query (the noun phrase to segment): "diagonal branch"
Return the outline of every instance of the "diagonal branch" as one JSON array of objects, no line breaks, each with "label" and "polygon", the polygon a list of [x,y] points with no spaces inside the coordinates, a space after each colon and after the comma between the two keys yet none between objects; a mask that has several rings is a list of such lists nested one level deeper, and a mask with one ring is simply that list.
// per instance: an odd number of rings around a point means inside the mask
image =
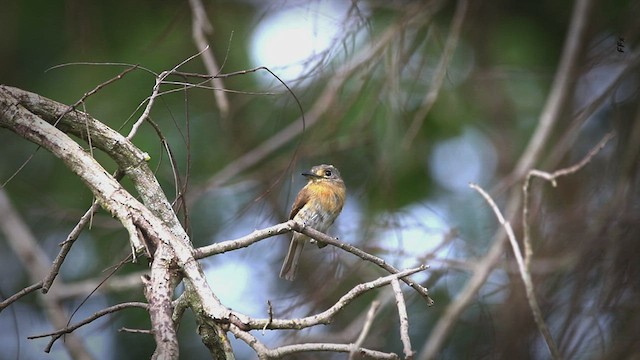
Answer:
[{"label": "diagonal branch", "polygon": [[209,21],[203,5],[200,0],[190,0],[189,2],[193,18],[192,31],[192,35],[198,49],[202,54],[202,58],[208,74],[211,76],[211,81],[215,100],[217,104],[223,119],[228,117],[230,108],[229,101],[226,94],[223,90],[224,84],[221,78],[215,77],[220,73],[220,69],[217,63],[212,50],[207,41],[206,34],[213,32],[213,27]]},{"label": "diagonal branch", "polygon": [[[300,224],[290,219],[289,221],[266,228],[261,230],[257,230],[250,234],[235,240],[229,240],[199,248],[194,251],[194,257],[197,259],[249,246],[254,243],[263,239],[288,232],[295,231],[302,233],[314,239],[337,247],[353,254],[364,260],[375,264],[392,274],[400,272],[399,270],[389,264],[383,259],[372,255],[349,244],[341,242],[337,239],[325,234],[310,227]],[[428,289],[408,279],[401,280],[418,292],[427,302],[429,306],[433,305],[433,301],[428,294]]]},{"label": "diagonal branch", "polygon": [[395,278],[391,283],[392,288],[394,293],[398,310],[399,319],[400,325],[400,334],[401,340],[403,344],[403,351],[405,355],[405,359],[409,360],[413,359],[414,351],[412,350],[411,343],[409,335],[409,330],[408,315],[405,302],[404,296],[400,287],[399,281]]},{"label": "diagonal branch", "polygon": [[400,358],[394,353],[386,353],[355,346],[351,344],[321,343],[313,343],[290,345],[279,347],[274,349],[270,349],[260,342],[256,337],[232,324],[229,329],[237,338],[242,340],[255,350],[260,360],[285,358],[291,355],[304,352],[333,352],[356,353],[364,358],[373,359],[381,359],[396,360]]},{"label": "diagonal branch", "polygon": [[54,342],[66,334],[70,334],[77,329],[94,321],[106,315],[129,308],[137,308],[148,309],[148,304],[137,302],[129,302],[125,303],[121,303],[101,310],[95,313],[91,316],[73,325],[64,327],[56,331],[37,335],[29,336],[28,339],[34,339],[46,337],[52,337],[47,347],[50,349]]},{"label": "diagonal branch", "polygon": [[[58,114],[66,113],[68,107],[32,93],[5,86],[0,86],[0,125],[45,148],[59,158],[87,185],[103,208],[109,210],[123,225],[129,233],[130,241],[136,252],[145,248],[150,255],[154,253],[159,244],[169,245],[175,263],[181,268],[184,275],[193,285],[196,294],[203,304],[203,308],[207,315],[214,319],[228,318],[229,310],[222,306],[209,287],[201,267],[193,257],[191,243],[153,174],[147,165],[148,155],[138,149],[127,139],[115,131],[84,113],[73,111],[60,118]],[[82,138],[88,137],[87,128],[95,146],[106,152],[132,180],[145,205],[140,202],[127,191],[97,162],[63,131],[69,132]],[[52,126],[55,122],[59,127]],[[161,325],[156,323],[152,327]]]},{"label": "diagonal branch", "polygon": [[[349,355],[349,360],[356,359],[357,349],[361,348],[364,341],[368,335],[375,317],[381,304],[380,300],[374,300],[371,304],[369,310],[366,315],[365,321],[360,334],[353,345],[353,349]],[[395,279],[393,283],[396,283]]]},{"label": "diagonal branch", "polygon": [[[377,265],[392,274],[397,274],[399,270],[385,262],[385,260],[372,255],[353,246],[342,242],[310,227],[295,222],[291,229],[304,234],[314,239],[337,247],[347,251],[359,257],[364,260],[369,261]],[[432,306],[434,302],[430,297],[428,293],[428,289],[419,284],[414,282],[408,278],[401,278],[401,280],[418,292],[427,302],[427,306]],[[421,266],[428,268],[425,264]]]},{"label": "diagonal branch", "polygon": [[457,47],[462,27],[464,23],[467,12],[468,4],[468,0],[458,0],[458,4],[452,22],[450,32],[432,80],[430,88],[418,110],[414,116],[411,124],[403,140],[402,145],[405,150],[410,148],[410,145],[418,134],[423,124],[426,117],[435,103],[444,82],[450,62]]},{"label": "diagonal branch", "polygon": [[[302,318],[289,320],[287,319],[258,319],[248,318],[242,325],[244,330],[255,329],[259,330],[264,329],[300,329],[322,324],[328,324],[339,311],[359,296],[368,291],[391,283],[395,279],[402,279],[415,273],[426,270],[424,265],[419,267],[405,270],[365,283],[357,285],[339,299],[336,303],[326,310],[318,314]],[[231,312],[239,317],[245,317],[235,312]]]},{"label": "diagonal branch", "polygon": [[514,172],[517,179],[523,177],[529,169],[535,166],[560,115],[564,105],[571,93],[579,69],[578,65],[588,31],[588,24],[594,5],[592,0],[576,0],[562,54],[547,101],[541,113],[538,125]]},{"label": "diagonal branch", "polygon": [[523,197],[524,201],[522,213],[523,239],[525,254],[525,261],[526,269],[530,270],[530,263],[533,253],[530,237],[529,216],[529,187],[533,177],[540,177],[550,182],[553,187],[557,186],[556,178],[575,173],[588,164],[594,156],[600,152],[613,137],[615,137],[615,133],[611,132],[606,134],[600,142],[579,162],[569,167],[554,171],[553,173],[549,173],[537,170],[530,170],[526,178],[523,187]]},{"label": "diagonal branch", "polygon": [[546,342],[553,359],[563,359],[546,323],[545,322],[536,297],[533,283],[530,273],[526,267],[524,259],[512,228],[510,224],[504,217],[492,198],[481,188],[475,184],[470,184],[470,186],[481,194],[493,210],[499,222],[504,228],[513,250],[514,256],[518,265],[519,272],[522,278],[524,284],[527,297],[533,316],[538,328]]}]

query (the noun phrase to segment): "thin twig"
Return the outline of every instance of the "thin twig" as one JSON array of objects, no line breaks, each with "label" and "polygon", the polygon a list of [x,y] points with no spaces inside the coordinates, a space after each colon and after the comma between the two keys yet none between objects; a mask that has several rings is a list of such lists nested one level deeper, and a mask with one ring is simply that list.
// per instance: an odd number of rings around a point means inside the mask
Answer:
[{"label": "thin twig", "polygon": [[425,265],[419,267],[405,270],[368,282],[357,285],[344,295],[334,304],[326,310],[320,313],[302,318],[294,319],[265,319],[249,318],[241,314],[234,312],[231,313],[239,318],[245,318],[244,323],[240,324],[246,330],[252,329],[261,330],[266,327],[268,329],[300,329],[322,324],[327,324],[331,322],[336,314],[355,299],[361,295],[373,289],[387,285],[394,279],[401,279],[426,269]]},{"label": "thin twig", "polygon": [[165,78],[174,73],[178,68],[199,56],[206,50],[206,48],[196,54],[189,57],[178,64],[168,71],[164,71],[156,77],[156,82],[152,91],[152,95],[148,99],[147,105],[145,109],[141,115],[138,119],[133,125],[129,133],[126,137],[126,139],[130,140],[134,137],[142,123],[149,117],[152,108],[155,102],[155,99],[159,96],[160,88]]},{"label": "thin twig", "polygon": [[[80,219],[76,225],[68,235],[65,241],[60,244],[61,248],[57,256],[54,260],[51,268],[43,283],[42,291],[45,295],[49,290],[53,282],[57,276],[62,265],[73,244],[77,239],[85,227],[90,221],[93,215],[97,212],[100,206],[97,200],[92,205]],[[113,178],[119,181],[124,176],[124,172],[120,171],[117,171]]]},{"label": "thin twig", "polygon": [[533,282],[530,274],[527,270],[525,265],[524,260],[511,225],[504,217],[492,198],[482,188],[475,184],[470,184],[470,186],[481,194],[493,210],[499,222],[504,228],[513,250],[525,288],[528,301],[533,314],[534,319],[539,329],[545,340],[553,359],[563,359],[543,317],[536,298]]},{"label": "thin twig", "polygon": [[398,310],[399,319],[400,325],[400,334],[401,340],[403,344],[403,351],[405,355],[405,359],[409,360],[413,359],[414,353],[412,349],[409,334],[409,328],[408,315],[407,311],[404,297],[398,280],[394,280],[390,283],[395,296],[396,303]]},{"label": "thin twig", "polygon": [[40,281],[22,289],[6,299],[0,302],[0,312],[7,307],[24,296],[29,294],[37,290],[42,288],[44,282]]},{"label": "thin twig", "polygon": [[[79,105],[85,103],[86,99],[95,94],[110,84],[123,78],[127,74],[132,71],[138,68],[137,64],[132,66],[126,69],[119,74],[112,78],[98,85],[88,92],[84,93],[82,97],[73,104],[68,107],[67,110],[60,114],[56,120],[53,125],[56,126],[61,120],[61,119],[72,111],[76,110]],[[86,135],[89,136],[89,134]]]},{"label": "thin twig", "polygon": [[[391,274],[397,273],[400,271],[389,264],[383,259],[372,255],[349,244],[341,242],[336,238],[327,235],[310,227],[294,222],[292,229],[296,231],[304,234],[314,239],[337,247],[353,254],[364,260],[374,263]],[[408,278],[402,278],[401,280],[418,292],[426,301],[428,306],[432,306],[435,302],[430,297],[428,293],[428,289]],[[429,266],[423,265],[427,268]]]},{"label": "thin twig", "polygon": [[[59,121],[66,115],[77,108],[79,105],[84,103],[88,97],[92,96],[100,90],[112,83],[123,78],[127,74],[132,71],[138,68],[139,65],[125,64],[130,67],[126,69],[119,74],[112,78],[100,84],[95,87],[90,91],[83,94],[83,96],[72,105],[71,105],[63,112],[58,116],[58,118],[54,124],[55,127]],[[33,152],[13,174],[6,180],[0,186],[0,188],[4,188],[31,160],[37,151],[41,148],[38,146]],[[46,70],[45,72],[62,66],[66,66],[67,64],[56,66]],[[46,288],[48,292],[48,285]],[[117,64],[120,65],[126,65],[124,64]],[[91,146],[88,147],[92,150]]]},{"label": "thin twig", "polygon": [[291,355],[304,352],[340,352],[349,353],[354,351],[358,354],[367,358],[378,359],[386,359],[395,360],[400,358],[396,354],[377,351],[364,348],[359,348],[353,349],[353,344],[319,343],[310,343],[282,346],[274,349],[270,349],[258,340],[256,337],[232,324],[228,329],[239,339],[243,341],[256,351],[259,359],[273,359],[284,358]]},{"label": "thin twig", "polygon": [[427,115],[435,103],[447,73],[447,69],[450,63],[457,46],[461,31],[467,12],[468,4],[468,0],[458,0],[458,4],[452,20],[450,31],[437,67],[435,70],[433,78],[430,82],[431,86],[422,103],[415,115],[402,143],[403,149],[408,149],[422,126]]},{"label": "thin twig", "polygon": [[123,327],[117,330],[120,332],[124,332],[136,334],[140,334],[153,335],[153,331],[152,330],[142,329],[135,329]]},{"label": "thin twig", "polygon": [[522,216],[523,234],[524,232],[523,238],[525,253],[525,266],[528,272],[530,269],[530,264],[533,253],[530,237],[529,214],[529,188],[532,177],[540,177],[550,182],[553,187],[557,187],[556,178],[577,172],[590,162],[594,156],[598,154],[606,145],[609,141],[615,137],[615,132],[608,132],[594,148],[590,150],[586,156],[580,161],[574,165],[569,167],[554,171],[553,173],[549,173],[533,169],[528,173],[523,186],[523,211]]},{"label": "thin twig", "polygon": [[353,344],[353,348],[349,355],[349,360],[355,359],[356,353],[357,355],[356,349],[361,348],[364,341],[368,335],[372,325],[374,319],[377,312],[380,307],[381,303],[379,300],[373,300],[371,304],[369,309],[366,315],[365,321],[359,336]]},{"label": "thin twig", "polygon": [[[13,251],[21,262],[31,281],[39,281],[36,285],[27,288],[18,294],[27,294],[27,290],[36,290],[42,283],[41,279],[45,277],[47,273],[49,261],[46,254],[27,225],[13,206],[9,198],[4,190],[0,190],[0,230],[5,236],[8,245]],[[61,327],[66,325],[66,312],[63,304],[56,291],[46,296],[38,293],[38,299],[41,303],[43,312],[54,327]],[[74,359],[89,359],[90,355],[88,350],[77,335],[69,336],[65,344],[65,348]],[[17,296],[11,298],[18,300]]]},{"label": "thin twig", "polygon": [[132,68],[136,68],[144,71],[155,76],[159,75],[148,68],[141,66],[137,64],[117,62],[70,62],[53,66],[45,70],[45,73],[53,70],[71,66],[77,66],[81,65],[92,66],[116,66]]},{"label": "thin twig", "polygon": [[95,313],[91,316],[73,325],[48,333],[30,336],[27,339],[34,339],[46,337],[51,337],[50,341],[45,351],[49,352],[54,342],[65,334],[71,333],[77,329],[96,320],[105,315],[129,308],[140,308],[148,310],[148,304],[140,302],[128,302],[115,305],[101,310]]},{"label": "thin twig", "polygon": [[580,67],[576,65],[580,60],[581,50],[583,49],[588,31],[588,24],[593,7],[593,0],[576,0],[563,51],[547,101],[542,111],[538,125],[520,161],[514,171],[515,178],[519,179],[525,175],[528,170],[532,168],[540,156],[568,97],[573,86],[577,72]]},{"label": "thin twig", "polygon": [[555,179],[559,177],[575,173],[588,164],[595,155],[600,152],[612,138],[616,136],[614,132],[608,132],[603,138],[581,161],[574,165],[567,168],[560,169],[555,171],[551,174],[543,171],[535,170],[535,169],[530,171],[531,176],[539,177],[547,180],[551,182],[552,186],[556,187],[557,185]]},{"label": "thin twig", "polygon": [[252,244],[258,241],[274,236],[287,233],[292,230],[292,226],[295,222],[292,220],[286,222],[274,225],[260,230],[256,230],[249,234],[234,240],[229,240],[216,243],[198,248],[194,250],[194,259],[200,259],[214,255],[250,246]]},{"label": "thin twig", "polygon": [[[192,12],[193,18],[192,31],[192,35],[195,43],[202,55],[202,59],[209,74],[212,75],[211,81],[213,89],[224,89],[224,84],[220,78],[214,77],[221,72],[211,48],[208,43],[206,35],[213,32],[213,27],[209,21],[203,5],[200,0],[190,0],[189,2]],[[228,99],[225,92],[214,90],[214,97],[223,119],[228,117],[230,107]]]},{"label": "thin twig", "polygon": [[545,161],[549,166],[554,167],[565,157],[568,149],[572,148],[581,133],[580,129],[589,118],[599,109],[601,109],[604,103],[611,100],[611,96],[615,93],[615,89],[619,88],[623,82],[628,80],[630,75],[635,72],[640,61],[640,50],[636,50],[634,53],[630,54],[628,60],[621,64],[622,67],[620,71],[615,73],[613,78],[609,81],[605,88],[601,89],[598,94],[574,114],[571,124],[560,138],[558,138],[554,147],[548,153],[551,155]]}]

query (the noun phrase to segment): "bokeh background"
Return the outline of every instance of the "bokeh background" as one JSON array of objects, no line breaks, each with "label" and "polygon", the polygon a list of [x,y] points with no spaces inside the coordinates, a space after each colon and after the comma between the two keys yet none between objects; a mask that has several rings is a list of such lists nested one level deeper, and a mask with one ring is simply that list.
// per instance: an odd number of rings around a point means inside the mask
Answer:
[{"label": "bokeh background", "polygon": [[[499,226],[489,206],[467,184],[478,183],[490,192],[502,209],[522,192],[523,174],[514,171],[541,120],[544,107],[556,94],[551,92],[554,80],[562,74],[571,77],[557,118],[533,167],[550,171],[575,164],[611,130],[617,136],[581,171],[559,179],[557,188],[535,179],[531,188],[532,273],[541,310],[564,357],[575,359],[626,359],[640,356],[640,204],[638,172],[640,133],[638,51],[640,4],[633,1],[352,1],[204,1],[205,14],[213,29],[205,36],[222,74],[265,66],[269,68],[221,79],[224,89],[197,78],[169,77],[150,115],[170,147],[186,191],[188,229],[195,247],[231,239],[286,220],[294,195],[304,183],[300,173],[319,163],[331,163],[340,169],[349,190],[347,204],[330,233],[402,268],[425,263],[431,268],[414,278],[429,287],[436,305],[430,307],[408,287],[403,289],[408,302],[411,340],[419,358],[437,323],[467,284],[496,237]],[[69,104],[134,64],[141,66],[87,99],[80,108],[126,135],[143,109],[159,73],[181,64],[180,71],[207,74],[205,66],[199,53],[192,31],[194,18],[189,2],[124,1],[29,0],[3,2],[0,14],[0,81]],[[307,247],[297,282],[288,283],[277,276],[289,240],[286,235],[201,261],[214,291],[227,306],[252,316],[266,317],[269,299],[277,317],[305,316],[326,309],[354,285],[383,276],[381,269],[336,249]],[[548,350],[534,322],[510,248],[505,245],[502,256],[451,329],[438,352],[438,358],[549,358]],[[94,199],[80,181],[56,158],[3,128],[0,132],[0,183],[49,259]],[[130,250],[125,230],[105,212],[98,213],[73,248],[58,280],[72,324],[116,302],[145,300],[138,279],[146,264],[126,264],[84,302],[89,293]],[[389,287],[369,293],[347,307],[332,325],[300,331],[270,331],[256,336],[270,346],[309,341],[354,342],[372,300],[383,301],[364,346],[401,353],[397,313]],[[69,359],[61,341],[45,354],[46,339],[29,340],[25,337],[53,330],[34,293],[0,313],[0,359]],[[83,327],[77,332],[96,359],[137,359],[150,357],[154,347],[151,336],[118,332],[119,328],[149,328],[148,316],[141,310],[128,310]],[[176,197],[174,172],[158,134],[152,127],[144,124],[133,142],[152,156],[151,165],[170,200]],[[4,298],[35,282],[0,232],[0,294]],[[558,71],[574,7],[584,2],[586,30],[577,47],[579,55],[567,74]],[[207,357],[188,314],[180,329],[181,358]],[[255,358],[251,348],[233,339],[238,359]],[[518,238],[522,239],[520,208],[511,219]],[[224,91],[229,110],[221,110],[214,94]],[[95,153],[108,171],[116,170],[106,155]],[[346,355],[310,354],[306,358],[342,358]]]}]

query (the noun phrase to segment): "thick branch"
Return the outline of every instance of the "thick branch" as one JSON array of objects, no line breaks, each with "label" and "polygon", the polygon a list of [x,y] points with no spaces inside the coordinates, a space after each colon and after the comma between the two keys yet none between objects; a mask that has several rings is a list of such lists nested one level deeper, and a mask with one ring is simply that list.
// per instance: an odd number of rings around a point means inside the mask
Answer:
[{"label": "thick branch", "polygon": [[173,257],[169,246],[161,243],[155,254],[151,269],[151,273],[150,277],[143,277],[144,289],[145,296],[149,303],[149,312],[153,329],[153,333],[156,343],[156,349],[151,359],[178,359],[179,352],[178,341],[175,327],[172,318],[173,308],[171,303],[173,290],[171,283],[170,265]]},{"label": "thick branch", "polygon": [[[152,253],[154,249],[150,246],[162,243],[169,245],[177,263],[187,278],[194,286],[195,291],[200,299],[207,314],[214,319],[228,318],[228,311],[213,294],[198,263],[193,257],[191,244],[146,162],[149,156],[140,151],[123,136],[82,112],[74,111],[69,112],[68,107],[37,95],[6,86],[0,86],[0,108],[5,110],[0,114],[0,125],[45,148],[63,161],[89,188],[102,206],[113,214],[122,223],[129,233],[131,242],[137,251],[143,248],[142,241],[145,239],[148,250]],[[87,153],[78,144],[60,130],[64,129],[83,138],[90,136],[94,145],[108,153],[133,181],[141,197],[149,207],[154,209],[154,213],[132,196]],[[59,125],[59,129],[48,122]]]}]

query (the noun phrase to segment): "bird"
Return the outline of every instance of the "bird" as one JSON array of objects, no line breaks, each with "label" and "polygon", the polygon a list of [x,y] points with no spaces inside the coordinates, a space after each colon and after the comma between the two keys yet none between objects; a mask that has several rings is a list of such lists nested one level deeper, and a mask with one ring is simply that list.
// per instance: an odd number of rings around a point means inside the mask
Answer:
[{"label": "bird", "polygon": [[[324,233],[333,223],[342,210],[346,197],[346,187],[338,169],[332,165],[322,164],[313,167],[307,172],[302,173],[308,180],[307,184],[299,191],[292,206],[289,219]],[[304,234],[294,232],[287,254],[280,272],[280,278],[291,281],[295,280],[298,265],[305,241],[316,242],[320,249],[328,244],[314,241]]]}]

